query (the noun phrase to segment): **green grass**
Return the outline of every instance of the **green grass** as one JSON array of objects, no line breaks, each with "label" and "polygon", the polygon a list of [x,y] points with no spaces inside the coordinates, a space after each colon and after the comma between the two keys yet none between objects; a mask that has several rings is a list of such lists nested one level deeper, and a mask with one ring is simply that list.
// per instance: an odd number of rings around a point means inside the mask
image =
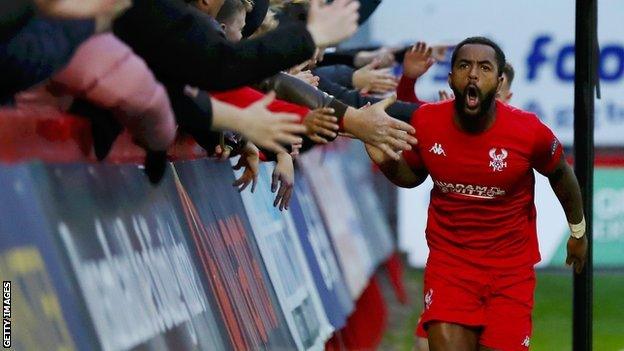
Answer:
[{"label": "green grass", "polygon": [[[566,272],[538,272],[538,278],[533,316],[533,324],[532,351],[565,351],[572,350],[572,275]],[[598,351],[617,351],[624,350],[624,273],[594,273],[594,287],[593,350]],[[421,307],[420,301],[415,301],[410,305],[411,311],[407,315],[401,327],[387,332],[384,341],[384,345],[390,345],[393,350],[410,350],[413,344],[413,331],[418,319]],[[422,283],[422,272],[412,270],[407,272],[405,279],[413,280]]]},{"label": "green grass", "polygon": [[[534,311],[534,329],[532,342],[534,351],[547,350],[571,350],[572,329],[572,278],[570,274],[558,273],[538,273],[538,285],[536,291],[536,303]],[[594,289],[593,348],[597,351],[615,351],[624,350],[624,274],[610,273],[595,273],[594,278]]]}]

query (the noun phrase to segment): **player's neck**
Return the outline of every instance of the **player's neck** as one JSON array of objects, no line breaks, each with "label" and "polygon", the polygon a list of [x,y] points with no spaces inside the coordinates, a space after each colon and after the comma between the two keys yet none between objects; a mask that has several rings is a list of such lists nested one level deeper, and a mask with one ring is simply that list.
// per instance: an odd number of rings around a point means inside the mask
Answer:
[{"label": "player's neck", "polygon": [[488,110],[485,111],[485,113],[479,116],[468,116],[459,111],[455,110],[454,117],[454,121],[460,130],[466,133],[473,134],[478,134],[486,131],[491,128],[494,123],[496,116],[496,104],[493,100],[492,103]]}]

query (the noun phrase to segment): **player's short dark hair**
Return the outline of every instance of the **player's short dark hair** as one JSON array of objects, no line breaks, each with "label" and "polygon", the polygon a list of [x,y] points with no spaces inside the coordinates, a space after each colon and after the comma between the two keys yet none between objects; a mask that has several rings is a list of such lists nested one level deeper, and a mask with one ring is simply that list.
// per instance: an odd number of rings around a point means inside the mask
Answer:
[{"label": "player's short dark hair", "polygon": [[241,11],[247,12],[251,11],[253,5],[253,1],[247,0],[225,0],[221,8],[216,17],[216,20],[221,23],[227,22],[233,18],[235,14]]},{"label": "player's short dark hair", "polygon": [[511,85],[515,76],[515,72],[513,66],[508,62],[506,62],[506,63],[503,70],[503,74],[505,74],[508,82],[508,86],[511,87]]},{"label": "player's short dark hair", "polygon": [[479,44],[489,46],[493,48],[495,52],[497,67],[499,76],[502,76],[503,70],[506,64],[506,61],[504,53],[500,47],[496,43],[489,39],[485,37],[470,37],[465,39],[455,46],[451,59],[451,67],[453,67],[457,58],[457,54],[461,48],[465,45],[472,44]]}]

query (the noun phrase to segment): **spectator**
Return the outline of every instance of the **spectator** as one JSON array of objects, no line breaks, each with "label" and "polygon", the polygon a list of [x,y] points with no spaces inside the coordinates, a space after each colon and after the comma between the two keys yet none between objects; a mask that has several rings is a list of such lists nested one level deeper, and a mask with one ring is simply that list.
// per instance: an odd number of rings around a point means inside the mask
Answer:
[{"label": "spectator", "polygon": [[[360,68],[371,63],[376,60],[379,62],[381,68],[387,68],[396,63],[395,50],[384,47],[380,48],[351,49],[329,48],[320,63],[321,66],[344,65],[354,68]],[[288,2],[284,0],[279,0],[277,6],[271,6],[278,10],[277,18],[284,23],[290,23],[294,21],[305,21],[309,7],[309,1]],[[380,0],[363,0],[359,9],[359,18],[358,23],[361,25],[371,16],[381,2]]]},{"label": "spectator", "polygon": [[129,6],[130,0],[30,0],[4,1],[0,8],[0,74],[3,78],[0,84],[0,103],[8,103],[14,94],[30,87],[48,78],[68,62],[77,46],[95,32],[106,29],[108,24]]},{"label": "spectator", "polygon": [[246,16],[253,8],[254,4],[248,0],[224,0],[223,5],[215,18],[224,32],[226,39],[233,43],[241,42],[240,41],[243,37],[243,29],[246,25]]},{"label": "spectator", "polygon": [[[318,77],[318,88],[334,97],[344,103],[355,108],[360,108],[370,104],[379,103],[381,99],[368,96],[363,96],[359,91],[352,89],[346,86],[352,86],[352,69],[344,65],[325,68],[326,67],[319,67],[312,70],[312,74]],[[405,122],[409,122],[413,113],[420,104],[401,102],[395,102],[387,109],[387,113],[391,116]],[[305,17],[307,7],[300,3],[288,3],[281,7],[287,9],[291,6],[297,8],[299,12],[295,11],[293,17],[285,17],[283,12],[281,17],[287,22],[292,23]],[[324,60],[323,50],[320,50],[310,62],[311,67]],[[266,25],[276,25],[276,22],[269,21]],[[343,84],[337,83],[334,79],[342,82]]]},{"label": "spectator", "polygon": [[[99,106],[112,111],[114,116],[120,124],[126,127],[137,143],[148,150],[155,151],[165,151],[175,138],[175,122],[169,101],[164,89],[156,80],[143,61],[113,35],[109,33],[94,36],[81,44],[67,66],[53,76],[48,84],[29,92],[19,94],[16,100],[19,106],[30,103],[36,103],[41,100],[40,94],[47,93],[60,98],[66,95],[81,97]],[[59,103],[58,108],[64,109]]]},{"label": "spectator", "polygon": [[[339,127],[337,123],[337,118],[327,115],[324,109],[311,111],[307,108],[289,103],[284,101],[277,100],[268,105],[269,109],[273,111],[290,112],[300,114],[307,129],[306,133],[313,141],[323,143],[328,143],[321,135],[334,139],[337,135],[337,131]],[[245,0],[225,0],[222,8],[217,17],[224,32],[227,39],[232,42],[239,42],[242,36],[242,29],[245,25],[245,13],[251,10],[249,3]],[[248,87],[246,87],[224,93],[216,93],[217,98],[237,105],[242,107],[256,100],[261,98],[262,94]]]},{"label": "spectator", "polygon": [[[262,38],[238,44],[230,44],[223,36],[215,21],[208,15],[177,0],[135,0],[132,7],[114,23],[114,31],[124,40],[132,46],[134,50],[144,58],[160,80],[166,85],[180,127],[189,132],[203,146],[210,142],[204,138],[211,129],[210,120],[210,99],[205,99],[201,106],[183,93],[184,86],[188,84],[207,90],[221,90],[230,89],[258,81],[311,56],[315,42],[323,44],[336,42],[351,35],[356,29],[358,3],[350,0],[340,0],[323,7],[317,2],[307,24],[294,25],[281,31],[270,33]],[[210,13],[220,7],[211,2]]]},{"label": "spectator", "polygon": [[[411,129],[408,126],[390,118],[383,110],[386,107],[385,102],[370,109],[363,111],[359,111],[352,108],[345,108],[335,104],[334,113],[344,113],[336,116],[341,118],[345,117],[342,121],[346,132],[355,136],[365,142],[373,143],[389,153],[393,158],[398,156],[394,150],[405,148],[409,148],[408,144],[408,140],[412,140],[410,136],[404,133],[395,133],[395,128],[402,129],[406,131]],[[311,123],[307,123],[309,129],[307,134],[321,143],[327,140],[315,132],[314,124],[325,130],[324,134],[333,140],[335,133],[335,129],[331,126],[332,122],[324,117],[320,117],[318,111],[313,115],[308,115],[305,119],[309,118],[313,120]],[[298,94],[301,100],[311,100],[301,95],[315,95],[308,89],[306,94]],[[316,101],[322,100],[326,101],[318,91]],[[256,93],[247,91],[247,98]],[[353,122],[354,118],[361,118],[364,120]],[[327,106],[320,106],[316,105],[314,108]],[[298,88],[303,90],[304,88],[300,86]],[[311,132],[317,135],[309,135]],[[311,91],[316,91],[313,87]],[[232,94],[228,98],[233,98]]]},{"label": "spectator", "polygon": [[247,0],[246,2],[252,2],[252,9],[247,12],[245,19],[245,25],[242,31],[243,38],[250,38],[252,34],[256,33],[257,31],[263,24],[268,15],[269,12],[273,12],[269,8],[269,0]]},{"label": "spectator", "polygon": [[146,60],[159,78],[164,77],[163,82],[173,81],[183,85],[189,84],[207,90],[222,90],[234,88],[260,80],[312,57],[315,45],[331,45],[353,34],[356,29],[358,3],[350,0],[337,0],[330,5],[322,5],[316,0],[306,24],[297,23],[272,32],[260,38],[235,44],[229,43],[222,35],[214,20],[206,14],[184,4],[177,0],[135,0],[132,7],[116,20],[114,27],[115,32]]}]

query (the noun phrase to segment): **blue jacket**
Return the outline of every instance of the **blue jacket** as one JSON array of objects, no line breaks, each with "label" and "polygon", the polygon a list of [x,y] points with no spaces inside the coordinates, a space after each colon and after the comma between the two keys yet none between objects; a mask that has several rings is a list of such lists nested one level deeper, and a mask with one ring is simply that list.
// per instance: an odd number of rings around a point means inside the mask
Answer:
[{"label": "blue jacket", "polygon": [[5,102],[11,99],[15,93],[26,89],[48,78],[69,61],[78,45],[94,33],[95,26],[93,20],[62,20],[52,19],[36,16],[31,18],[14,34],[0,41],[0,93],[0,102]]}]

